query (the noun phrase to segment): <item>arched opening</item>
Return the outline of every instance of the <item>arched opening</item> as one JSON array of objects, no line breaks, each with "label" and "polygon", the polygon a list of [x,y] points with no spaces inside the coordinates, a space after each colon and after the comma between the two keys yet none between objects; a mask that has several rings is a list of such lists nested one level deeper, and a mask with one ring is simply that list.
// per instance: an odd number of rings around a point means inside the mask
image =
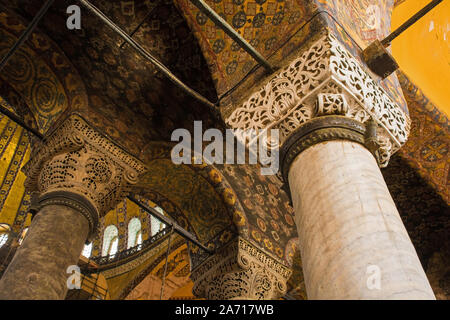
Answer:
[{"label": "arched opening", "polygon": [[140,220],[137,218],[132,218],[129,223],[128,226],[128,240],[127,249],[129,249],[136,246],[141,244],[142,242],[142,226]]},{"label": "arched opening", "polygon": [[113,225],[109,225],[109,226],[105,228],[103,239],[102,256],[107,256],[114,257],[115,253],[117,253],[118,247],[118,231],[117,227]]},{"label": "arched opening", "polygon": [[82,255],[87,258],[90,258],[92,251],[92,243],[88,243],[90,244],[85,245],[82,252]]}]

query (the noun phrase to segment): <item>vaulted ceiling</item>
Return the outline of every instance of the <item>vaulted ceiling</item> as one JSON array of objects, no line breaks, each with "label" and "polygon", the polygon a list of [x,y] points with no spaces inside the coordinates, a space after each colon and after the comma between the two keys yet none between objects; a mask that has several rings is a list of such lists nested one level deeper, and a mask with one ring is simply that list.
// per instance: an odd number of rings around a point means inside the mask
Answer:
[{"label": "vaulted ceiling", "polygon": [[[99,19],[86,11],[82,15],[82,30],[67,30],[66,25],[66,10],[70,3],[66,1],[56,1],[39,25],[37,32],[43,34],[59,47],[69,64],[74,67],[86,89],[89,107],[95,112],[114,123],[117,119],[124,121],[126,126],[138,125],[144,127],[146,140],[155,140],[162,137],[167,138],[171,129],[192,126],[192,119],[202,120],[212,126],[217,126],[217,121],[207,107],[188,97],[176,87],[150,63],[141,57]],[[130,35],[134,32],[133,38],[165,65],[184,82],[213,102],[217,99],[214,86],[201,52],[188,26],[171,1],[111,1],[91,1]],[[28,1],[16,0],[2,3],[9,20],[15,19],[26,25],[37,12],[42,5],[40,1]],[[126,134],[126,128],[118,129]]]},{"label": "vaulted ceiling", "polygon": [[[84,10],[82,17],[82,30],[69,30],[65,27],[66,9],[74,1],[56,1],[37,29],[0,76],[0,95],[26,116],[26,122],[44,132],[64,113],[70,110],[80,112],[99,129],[130,151],[145,158],[150,140],[168,140],[174,128],[191,128],[194,120],[202,120],[204,127],[224,127],[217,112],[187,96],[94,16]],[[221,98],[222,106],[233,103],[266,75],[252,58],[186,0],[126,1],[110,1],[92,0],[93,3],[187,84],[213,102]],[[221,232],[219,224],[229,224],[234,212],[241,212],[247,234],[262,247],[289,264],[300,267],[302,263],[295,251],[296,235],[286,194],[279,187],[280,181],[265,180],[246,167],[220,168],[236,194],[228,192],[222,176],[203,168],[176,168],[159,159],[147,159],[153,170],[146,178],[141,188],[152,200],[164,202],[166,210],[181,220],[186,219],[185,227],[195,233],[207,230],[202,239],[208,241]],[[401,88],[395,75],[382,83],[400,104],[412,107],[413,130],[409,142],[383,173],[424,264],[428,263],[435,252],[445,250],[448,241],[448,177],[449,171],[448,142],[448,120],[424,98],[409,80],[400,76]],[[374,35],[363,22],[367,7],[374,1],[278,0],[212,0],[207,2],[259,51],[276,66],[296,53],[298,48],[318,26],[315,14],[320,11],[321,23],[328,23],[356,55],[373,39],[389,32],[390,16],[393,0],[382,0],[384,10],[381,33]],[[10,47],[45,1],[8,0],[0,2],[0,57]],[[16,204],[12,210],[22,215],[18,223],[24,222],[29,201],[21,188],[9,202]],[[10,141],[14,142],[4,164],[5,168],[14,162],[13,156],[20,156],[19,129]],[[298,297],[303,297],[301,271],[291,280],[290,287]],[[218,221],[195,221],[210,212],[223,213]],[[15,187],[21,183],[20,162],[16,169]],[[191,197],[191,193],[201,193],[206,200]],[[203,210],[197,217],[192,216],[197,207]],[[187,193],[183,181],[193,190]],[[173,184],[169,177],[181,179]],[[5,175],[1,187],[9,181]],[[7,129],[6,119],[0,119]],[[28,153],[20,161],[28,160]]]}]

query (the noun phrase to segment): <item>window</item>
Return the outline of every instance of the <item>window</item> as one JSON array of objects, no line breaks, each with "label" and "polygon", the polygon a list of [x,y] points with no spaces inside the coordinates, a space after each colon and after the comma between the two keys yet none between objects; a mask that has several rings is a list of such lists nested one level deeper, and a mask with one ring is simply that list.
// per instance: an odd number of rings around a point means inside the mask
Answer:
[{"label": "window", "polygon": [[117,227],[113,225],[110,225],[105,229],[103,239],[102,256],[114,255],[117,251],[118,247],[118,231]]},{"label": "window", "polygon": [[140,245],[142,244],[142,233],[141,230],[138,234],[137,241],[137,243],[135,244]]},{"label": "window", "polygon": [[[128,244],[127,249],[134,247],[142,242],[141,227],[141,223],[139,219],[137,218],[132,218],[129,223],[128,226]],[[140,241],[139,239],[140,236]]]},{"label": "window", "polygon": [[92,243],[88,243],[90,244],[84,246],[82,253],[83,256],[87,258],[90,258],[92,250]]},{"label": "window", "polygon": [[9,236],[10,228],[8,224],[0,224],[0,248],[4,246],[8,240]]},{"label": "window", "polygon": [[7,242],[9,235],[8,237],[8,233],[1,233],[0,236],[0,248]]},{"label": "window", "polygon": [[118,236],[117,236],[113,238],[110,246],[109,253],[110,258],[114,258],[116,253],[117,253],[118,249]]}]

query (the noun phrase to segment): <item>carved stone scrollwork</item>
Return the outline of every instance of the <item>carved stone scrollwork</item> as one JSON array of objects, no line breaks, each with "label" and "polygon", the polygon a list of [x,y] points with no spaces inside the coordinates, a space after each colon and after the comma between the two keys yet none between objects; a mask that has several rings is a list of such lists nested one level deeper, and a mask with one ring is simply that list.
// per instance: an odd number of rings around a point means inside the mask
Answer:
[{"label": "carved stone scrollwork", "polygon": [[291,275],[291,270],[270,256],[242,238],[238,238],[237,241],[233,241],[204,262],[191,273],[191,277],[194,282],[194,286],[193,291],[196,296],[208,299],[221,300],[246,299],[257,300],[266,300],[277,299],[284,295],[287,288],[286,283]]},{"label": "carved stone scrollwork", "polygon": [[50,204],[60,204],[70,206],[82,213],[89,221],[91,234],[95,231],[99,218],[113,208],[130,192],[130,188],[137,182],[139,176],[145,172],[145,166],[138,160],[127,153],[95,130],[79,115],[73,114],[54,130],[41,142],[35,146],[30,161],[24,166],[24,171],[27,176],[25,186],[29,191],[39,193],[38,207]]},{"label": "carved stone scrollwork", "polygon": [[385,167],[389,160],[390,155],[399,149],[406,142],[410,127],[410,120],[407,114],[397,105],[393,101],[385,91],[364,69],[360,64],[336,38],[333,34],[327,31],[321,39],[310,45],[296,58],[287,66],[283,68],[271,78],[260,89],[255,92],[240,106],[236,108],[226,120],[227,124],[232,128],[244,130],[252,129],[259,133],[269,128],[280,130],[280,146],[300,126],[313,118],[325,115],[344,115],[363,123],[372,118],[377,126],[379,143],[383,148],[380,152],[380,166]]}]

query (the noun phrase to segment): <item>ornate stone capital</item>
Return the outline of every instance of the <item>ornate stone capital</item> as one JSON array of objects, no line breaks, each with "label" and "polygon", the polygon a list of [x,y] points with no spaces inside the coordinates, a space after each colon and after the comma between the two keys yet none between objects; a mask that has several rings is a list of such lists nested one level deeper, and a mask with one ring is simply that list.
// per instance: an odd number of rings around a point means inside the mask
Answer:
[{"label": "ornate stone capital", "polygon": [[38,193],[39,197],[37,207],[52,204],[63,204],[75,208],[88,219],[92,233],[95,229],[100,217],[115,207],[117,203],[129,193],[132,186],[137,183],[139,176],[145,172],[145,166],[137,159],[129,154],[91,127],[81,116],[74,114],[69,117],[40,142],[34,146],[30,160],[24,167],[24,171],[27,176],[25,186],[29,191]]},{"label": "ornate stone capital", "polygon": [[191,273],[191,277],[194,283],[193,293],[197,296],[209,299],[229,300],[236,299],[266,300],[277,299],[284,295],[287,288],[286,283],[292,273],[290,269],[242,238],[238,237],[237,241],[233,241],[206,260]]},{"label": "ornate stone capital", "polygon": [[281,146],[292,133],[303,124],[316,117],[335,114],[344,116],[364,123],[370,119],[376,122],[378,142],[381,148],[379,160],[381,166],[386,166],[389,160],[390,155],[399,149],[406,142],[410,128],[410,120],[408,116],[390,97],[386,92],[336,38],[328,31],[320,39],[307,47],[287,66],[283,68],[275,74],[240,106],[236,108],[226,120],[227,124],[234,129],[248,130],[252,129],[260,133],[268,129],[279,129]]},{"label": "ornate stone capital", "polygon": [[343,116],[321,116],[313,119],[302,125],[291,134],[285,142],[280,151],[280,156],[281,172],[284,182],[288,183],[289,168],[292,163],[299,154],[308,148],[318,143],[335,140],[346,140],[356,142],[367,147],[373,154],[378,161],[379,159],[379,146],[377,142],[376,131],[373,127],[373,121],[368,121],[364,124],[354,119]]}]

